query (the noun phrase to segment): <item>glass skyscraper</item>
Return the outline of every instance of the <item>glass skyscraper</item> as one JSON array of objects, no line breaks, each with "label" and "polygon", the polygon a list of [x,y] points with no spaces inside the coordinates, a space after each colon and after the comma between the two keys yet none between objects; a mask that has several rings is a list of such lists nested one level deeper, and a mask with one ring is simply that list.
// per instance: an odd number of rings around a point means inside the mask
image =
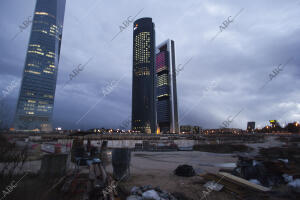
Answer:
[{"label": "glass skyscraper", "polygon": [[133,40],[133,71],[132,94],[132,130],[136,131],[140,131],[142,133],[156,133],[156,106],[155,83],[155,26],[151,18],[142,18],[134,21]]},{"label": "glass skyscraper", "polygon": [[14,130],[27,130],[48,131],[52,131],[52,116],[53,110],[57,76],[61,45],[63,25],[66,0],[37,0],[34,15],[30,37],[27,52],[19,96],[14,123]]},{"label": "glass skyscraper", "polygon": [[175,46],[173,40],[168,40],[157,46],[156,63],[156,67],[157,81],[156,85],[157,105],[157,120],[158,132],[165,133],[179,133],[178,119],[177,98],[176,76],[175,55]]}]

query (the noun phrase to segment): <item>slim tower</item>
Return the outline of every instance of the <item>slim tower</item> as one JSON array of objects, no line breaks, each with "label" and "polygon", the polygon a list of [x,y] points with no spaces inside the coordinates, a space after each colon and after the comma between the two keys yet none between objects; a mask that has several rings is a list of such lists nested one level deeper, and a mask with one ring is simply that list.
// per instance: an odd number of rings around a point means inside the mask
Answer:
[{"label": "slim tower", "polygon": [[155,26],[151,18],[142,18],[134,21],[133,36],[133,71],[132,94],[132,130],[139,131],[143,133],[156,133],[156,107],[155,84]]},{"label": "slim tower", "polygon": [[21,85],[14,122],[14,126],[15,130],[27,130],[48,131],[52,131],[52,116],[53,110],[57,76],[61,45],[65,6],[66,0],[37,0],[35,9],[29,42],[27,52]]},{"label": "slim tower", "polygon": [[178,120],[177,97],[176,79],[175,56],[175,46],[173,40],[169,39],[157,46],[156,63],[157,85],[156,84],[157,90],[156,88],[157,94],[157,117],[158,129],[163,133],[179,133]]}]

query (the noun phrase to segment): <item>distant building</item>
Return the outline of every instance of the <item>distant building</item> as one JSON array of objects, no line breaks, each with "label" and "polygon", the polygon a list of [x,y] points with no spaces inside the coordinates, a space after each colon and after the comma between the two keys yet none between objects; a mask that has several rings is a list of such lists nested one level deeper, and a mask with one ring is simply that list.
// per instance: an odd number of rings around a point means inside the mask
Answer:
[{"label": "distant building", "polygon": [[193,134],[200,134],[202,131],[202,127],[198,126],[194,126],[193,129]]},{"label": "distant building", "polygon": [[280,125],[277,120],[269,120],[270,123],[272,128],[275,128],[280,126]]},{"label": "distant building", "polygon": [[17,130],[42,131],[52,131],[52,118],[56,85],[61,46],[65,6],[66,0],[37,0],[33,19],[31,32],[27,52],[19,96],[17,106],[14,122],[14,129]]},{"label": "distant building", "polygon": [[198,134],[202,132],[202,127],[198,126],[185,125],[181,125],[183,126],[180,126],[180,133],[185,134]]},{"label": "distant building", "polygon": [[235,128],[222,128],[218,129],[206,129],[201,131],[201,133],[206,134],[241,134],[245,133],[245,131],[241,129]]},{"label": "distant building", "polygon": [[255,129],[255,122],[248,122],[247,125],[247,131],[254,131]]},{"label": "distant building", "polygon": [[187,134],[191,134],[193,131],[193,126],[189,125],[181,125],[180,128],[180,133]]},{"label": "distant building", "polygon": [[155,83],[155,26],[151,18],[142,18],[134,21],[133,36],[133,71],[132,94],[132,131],[139,131],[142,133],[156,133],[156,106]]},{"label": "distant building", "polygon": [[177,96],[176,79],[175,54],[175,48],[174,41],[169,39],[157,46],[156,61],[156,70],[157,80],[156,84],[157,106],[157,124],[161,133],[179,133],[178,120]]},{"label": "distant building", "polygon": [[286,127],[285,128],[288,132],[293,133],[300,133],[300,126],[299,122],[295,122],[293,123],[288,123]]}]

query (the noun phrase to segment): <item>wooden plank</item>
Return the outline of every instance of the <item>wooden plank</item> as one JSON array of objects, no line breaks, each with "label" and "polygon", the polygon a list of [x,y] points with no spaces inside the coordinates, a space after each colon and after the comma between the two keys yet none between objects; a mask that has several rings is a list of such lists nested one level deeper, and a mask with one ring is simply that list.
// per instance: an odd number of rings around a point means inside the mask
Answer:
[{"label": "wooden plank", "polygon": [[212,174],[207,174],[203,176],[205,179],[212,180],[218,183],[223,185],[227,188],[236,193],[240,193],[244,191],[245,189],[246,188],[241,186],[241,185],[234,183],[230,180],[225,178],[224,176],[220,177],[220,175]]},{"label": "wooden plank", "polygon": [[270,189],[266,187],[259,185],[253,183],[249,181],[233,175],[225,172],[219,172],[219,174],[237,183],[251,188],[259,191],[266,192],[270,191]]},{"label": "wooden plank", "polygon": [[242,197],[244,197],[251,192],[247,190],[245,186],[241,186],[240,184],[237,184],[231,180],[225,177],[220,175],[221,174],[215,174],[209,173],[201,176],[203,177],[203,178],[208,180],[212,180],[219,183],[220,184],[224,185],[224,190],[229,193],[233,193],[237,195],[234,196],[239,199],[245,199]]}]

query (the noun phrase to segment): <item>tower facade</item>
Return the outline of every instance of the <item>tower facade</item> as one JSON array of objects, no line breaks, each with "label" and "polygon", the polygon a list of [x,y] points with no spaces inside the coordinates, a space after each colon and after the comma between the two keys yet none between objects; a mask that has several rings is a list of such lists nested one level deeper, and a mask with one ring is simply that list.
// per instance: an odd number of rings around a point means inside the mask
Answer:
[{"label": "tower facade", "polygon": [[134,21],[133,34],[133,71],[132,94],[132,130],[141,132],[142,133],[156,133],[156,106],[155,83],[155,26],[151,18],[142,18]]},{"label": "tower facade", "polygon": [[252,131],[252,133],[255,129],[255,122],[248,122],[247,125],[247,131]]},{"label": "tower facade", "polygon": [[177,98],[176,76],[175,55],[175,45],[173,40],[168,40],[157,46],[156,51],[157,51],[156,58],[156,67],[157,81],[156,85],[157,105],[157,123],[158,129],[162,133],[179,133],[178,117]]},{"label": "tower facade", "polygon": [[21,85],[14,122],[14,130],[27,130],[48,131],[52,131],[52,119],[58,68],[61,46],[65,6],[66,0],[37,0],[36,3],[29,42],[27,50],[25,63]]}]

